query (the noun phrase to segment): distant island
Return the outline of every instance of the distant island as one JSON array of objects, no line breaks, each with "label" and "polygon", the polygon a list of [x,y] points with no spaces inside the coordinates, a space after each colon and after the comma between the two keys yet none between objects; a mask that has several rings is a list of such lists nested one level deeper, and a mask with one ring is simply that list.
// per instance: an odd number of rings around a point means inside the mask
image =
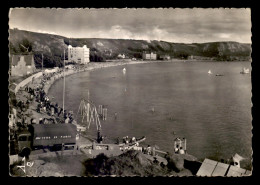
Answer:
[{"label": "distant island", "polygon": [[[142,40],[112,39],[90,38],[67,38],[62,36],[42,33],[20,30],[16,29],[9,29],[9,48],[10,54],[24,54],[27,52],[33,53],[35,64],[37,68],[41,68],[41,55],[44,54],[44,67],[57,67],[62,66],[64,49],[67,52],[68,45],[72,45],[73,47],[86,45],[90,50],[90,62],[104,62],[108,60],[114,60],[119,58],[123,54],[125,59],[130,59],[134,58],[137,60],[142,59],[142,52],[153,52],[157,54],[158,60],[163,59],[162,56],[166,56],[172,59],[184,59],[220,61],[251,61],[251,44],[232,42],[221,42],[199,43],[186,44],[184,43],[175,43],[153,40]],[[65,56],[66,60],[67,56]]]}]

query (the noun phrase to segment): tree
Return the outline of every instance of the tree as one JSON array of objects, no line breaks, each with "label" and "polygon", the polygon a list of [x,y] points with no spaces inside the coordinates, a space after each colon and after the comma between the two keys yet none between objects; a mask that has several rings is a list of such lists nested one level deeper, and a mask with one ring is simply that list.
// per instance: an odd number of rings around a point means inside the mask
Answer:
[{"label": "tree", "polygon": [[189,55],[187,52],[183,51],[178,51],[180,52],[176,52],[175,55],[177,58],[187,59]]},{"label": "tree", "polygon": [[11,54],[13,54],[17,53],[17,49],[16,48],[11,41],[9,44],[9,50]]},{"label": "tree", "polygon": [[104,56],[105,55],[100,52],[98,52],[92,53],[91,51],[90,56],[90,61],[97,62],[105,62],[106,61],[106,57]]},{"label": "tree", "polygon": [[32,48],[33,44],[27,39],[24,39],[19,42],[18,43],[18,47],[21,53],[27,53],[32,52]]}]

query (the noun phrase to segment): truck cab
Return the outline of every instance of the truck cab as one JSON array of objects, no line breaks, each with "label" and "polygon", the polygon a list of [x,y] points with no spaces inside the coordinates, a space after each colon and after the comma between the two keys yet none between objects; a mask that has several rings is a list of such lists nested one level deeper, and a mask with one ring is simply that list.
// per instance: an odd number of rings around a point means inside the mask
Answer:
[{"label": "truck cab", "polygon": [[29,156],[29,155],[31,151],[32,137],[30,132],[28,131],[23,131],[18,134],[18,143],[19,155],[24,156]]}]

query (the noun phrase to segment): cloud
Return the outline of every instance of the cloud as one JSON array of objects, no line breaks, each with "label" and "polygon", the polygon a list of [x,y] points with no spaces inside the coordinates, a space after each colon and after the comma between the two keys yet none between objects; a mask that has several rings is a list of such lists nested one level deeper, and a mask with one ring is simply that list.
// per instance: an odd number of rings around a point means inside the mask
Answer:
[{"label": "cloud", "polygon": [[38,31],[36,32],[49,34],[58,35],[58,33],[50,31],[38,30],[36,30]]},{"label": "cloud", "polygon": [[68,37],[81,38],[104,38],[150,40],[163,40],[171,42],[211,42],[231,39],[238,42],[251,42],[251,30],[250,9],[198,9],[121,9],[48,9],[42,8],[40,9],[16,9],[12,10],[10,18],[10,27],[14,27],[31,31],[39,31],[46,33],[56,34]]},{"label": "cloud", "polygon": [[218,38],[229,39],[231,38],[231,34],[224,33],[221,33],[217,35],[220,37]]}]

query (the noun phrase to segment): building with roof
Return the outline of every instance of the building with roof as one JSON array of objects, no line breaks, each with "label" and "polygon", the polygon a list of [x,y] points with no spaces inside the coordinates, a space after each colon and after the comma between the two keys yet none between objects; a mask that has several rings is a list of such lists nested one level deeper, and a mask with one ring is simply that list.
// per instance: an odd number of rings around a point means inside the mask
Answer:
[{"label": "building with roof", "polygon": [[89,57],[90,59],[90,51],[85,44],[83,47],[72,47],[70,44],[68,47],[68,62],[74,62],[80,64],[86,64],[90,62]]},{"label": "building with roof", "polygon": [[162,60],[170,60],[172,58],[168,55],[166,54],[164,55],[159,55],[159,59]]},{"label": "building with roof", "polygon": [[28,55],[11,55],[9,61],[10,59],[10,75],[13,76],[22,76],[34,73],[36,70],[35,64],[34,61],[34,55],[30,55],[32,54]]},{"label": "building with roof", "polygon": [[120,54],[116,57],[119,59],[125,59],[126,58],[125,54]]},{"label": "building with roof", "polygon": [[152,52],[150,53],[149,51],[149,53],[144,51],[142,55],[143,60],[156,60],[157,58],[157,54]]}]

